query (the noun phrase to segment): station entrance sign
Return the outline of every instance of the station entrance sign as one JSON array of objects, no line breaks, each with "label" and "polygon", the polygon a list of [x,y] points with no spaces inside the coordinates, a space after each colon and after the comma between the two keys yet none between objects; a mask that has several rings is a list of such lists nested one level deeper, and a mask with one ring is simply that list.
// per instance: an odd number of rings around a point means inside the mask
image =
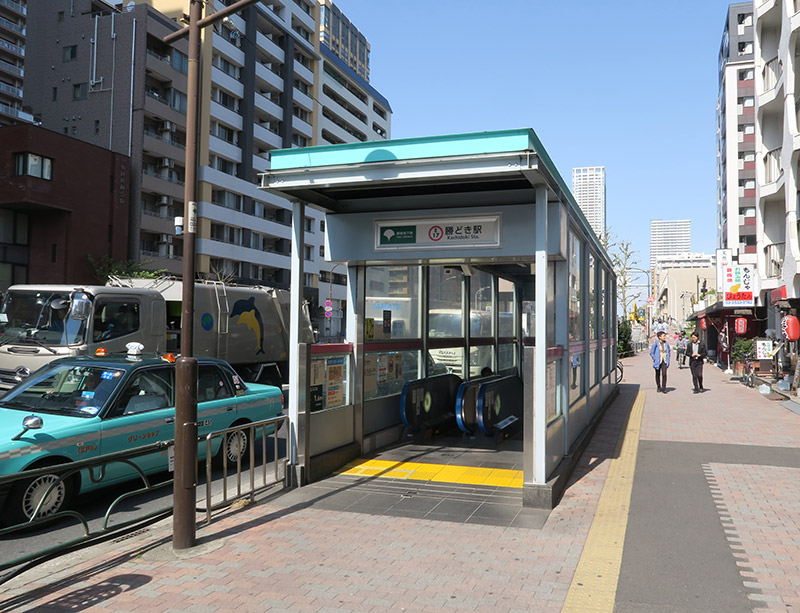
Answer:
[{"label": "station entrance sign", "polygon": [[501,247],[501,214],[481,216],[456,216],[444,218],[393,219],[375,220],[375,242],[374,246],[376,250],[432,249],[472,249],[478,247]]}]

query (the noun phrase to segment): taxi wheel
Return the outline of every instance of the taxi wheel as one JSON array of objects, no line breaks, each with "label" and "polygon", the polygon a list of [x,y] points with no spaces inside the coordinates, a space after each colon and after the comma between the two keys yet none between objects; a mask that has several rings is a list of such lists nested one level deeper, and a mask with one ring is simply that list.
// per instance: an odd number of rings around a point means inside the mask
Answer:
[{"label": "taxi wheel", "polygon": [[[7,512],[6,520],[9,526],[29,522],[42,498],[52,483],[58,480],[58,476],[54,474],[45,474],[34,478],[20,481],[13,486],[9,494],[9,500],[6,506]],[[68,507],[74,494],[73,484],[70,480],[59,482],[48,495],[37,515],[37,519],[52,515]]]},{"label": "taxi wheel", "polygon": [[[250,441],[250,435],[248,429],[242,429],[225,435],[219,451],[215,459],[218,466],[223,466],[223,459],[226,455],[228,467],[236,466],[238,458],[240,457],[243,465],[247,460]],[[235,427],[247,422],[234,424]]]}]

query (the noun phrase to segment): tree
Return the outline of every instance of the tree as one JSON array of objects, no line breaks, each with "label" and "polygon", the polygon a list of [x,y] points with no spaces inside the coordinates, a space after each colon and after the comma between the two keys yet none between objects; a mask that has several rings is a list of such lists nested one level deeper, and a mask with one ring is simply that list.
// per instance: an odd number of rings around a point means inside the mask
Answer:
[{"label": "tree", "polygon": [[639,263],[637,258],[638,252],[632,246],[631,241],[621,240],[609,228],[600,240],[610,257],[617,279],[617,286],[618,304],[621,308],[621,313],[625,319],[635,301],[641,297],[641,290],[637,290],[631,282],[630,275],[635,274]]},{"label": "tree", "polygon": [[92,268],[92,275],[98,283],[105,284],[109,276],[115,276],[141,278],[157,278],[167,273],[165,269],[151,271],[141,268],[148,263],[148,261],[126,260],[116,260],[107,255],[100,256],[99,258],[95,258],[91,253],[86,256]]}]

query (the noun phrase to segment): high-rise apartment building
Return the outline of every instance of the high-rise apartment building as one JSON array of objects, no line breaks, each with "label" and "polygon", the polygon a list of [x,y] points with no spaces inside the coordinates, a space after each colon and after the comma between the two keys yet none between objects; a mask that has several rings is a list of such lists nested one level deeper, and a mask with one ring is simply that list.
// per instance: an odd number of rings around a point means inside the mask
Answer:
[{"label": "high-rise apartment building", "polygon": [[[390,138],[391,107],[368,82],[368,43],[329,1],[322,11],[313,0],[264,0],[203,30],[201,57],[201,101],[198,147],[198,187],[197,272],[201,275],[286,288],[290,283],[291,207],[286,200],[258,189],[259,174],[268,170],[270,153],[273,149]],[[52,0],[29,9],[29,31],[38,33],[26,60],[28,70],[40,76],[25,90],[25,99],[47,128],[130,155],[132,168],[129,258],[141,260],[146,268],[181,273],[182,240],[174,234],[174,217],[183,213],[185,163],[187,40],[168,46],[161,42],[165,35],[182,27],[186,3],[181,0],[151,0],[120,4],[101,0]],[[317,307],[321,296],[334,298],[334,315],[345,295],[345,270],[324,261],[324,220],[321,212],[308,208],[305,221],[305,295]],[[336,16],[339,21],[339,54],[347,41],[347,60],[327,47],[335,41],[332,33],[322,43],[320,18]],[[207,15],[230,3],[218,0],[204,4]],[[351,38],[355,43],[355,65],[350,57]]]},{"label": "high-rise apartment building", "polygon": [[604,165],[597,167],[588,167],[572,168],[572,192],[580,208],[597,236],[602,238],[606,231],[606,178]]},{"label": "high-rise apartment building", "polygon": [[754,29],[753,2],[746,2],[729,5],[718,60],[719,89],[717,107],[717,247],[738,251],[740,263],[756,263],[756,141]]},{"label": "high-rise apartment building", "polygon": [[650,220],[650,268],[654,269],[658,256],[673,256],[690,251],[691,243],[691,220]]},{"label": "high-rise apartment building", "polygon": [[22,122],[32,122],[34,118],[31,114],[23,110],[23,82],[25,71],[24,60],[26,52],[27,14],[26,0],[0,0],[0,125],[11,125]]}]

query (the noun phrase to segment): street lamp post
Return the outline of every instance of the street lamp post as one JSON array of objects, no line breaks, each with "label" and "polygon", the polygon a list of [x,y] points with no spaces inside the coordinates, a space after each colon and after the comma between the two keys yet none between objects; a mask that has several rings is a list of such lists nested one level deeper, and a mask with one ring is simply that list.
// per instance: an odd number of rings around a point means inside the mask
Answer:
[{"label": "street lamp post", "polygon": [[197,139],[199,124],[200,102],[199,90],[201,29],[258,2],[258,0],[241,0],[205,18],[201,18],[203,0],[189,0],[189,25],[168,35],[162,39],[166,45],[189,35],[187,83],[187,120],[184,203],[184,242],[182,272],[183,280],[182,294],[181,355],[176,364],[175,443],[175,462],[173,526],[173,550],[191,549],[196,543],[196,528],[195,509],[196,505],[197,423],[197,360],[193,357],[195,251],[195,242],[197,226]]}]

